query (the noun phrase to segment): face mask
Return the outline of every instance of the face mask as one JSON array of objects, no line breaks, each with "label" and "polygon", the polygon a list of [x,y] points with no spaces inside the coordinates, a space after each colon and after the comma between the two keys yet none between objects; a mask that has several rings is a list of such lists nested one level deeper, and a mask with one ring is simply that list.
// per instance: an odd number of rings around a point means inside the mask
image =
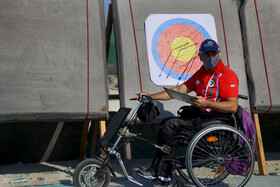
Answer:
[{"label": "face mask", "polygon": [[201,59],[203,62],[207,70],[208,69],[212,69],[216,67],[219,61],[219,55],[215,57],[211,57],[206,59],[202,57],[201,58]]}]

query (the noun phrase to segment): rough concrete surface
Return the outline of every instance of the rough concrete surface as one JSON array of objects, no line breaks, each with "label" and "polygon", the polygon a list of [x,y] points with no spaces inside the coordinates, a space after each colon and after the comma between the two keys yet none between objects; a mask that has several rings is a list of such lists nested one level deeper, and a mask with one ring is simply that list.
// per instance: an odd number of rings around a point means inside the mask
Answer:
[{"label": "rough concrete surface", "polygon": [[[0,165],[0,186],[6,187],[11,186],[45,186],[50,185],[69,186],[73,186],[73,177],[74,169],[78,163],[78,160],[69,160],[71,161],[48,162],[37,163],[27,164],[22,164]],[[270,174],[269,176],[258,176],[258,170],[257,163],[255,163],[255,167],[254,174],[249,182],[247,186],[277,186],[280,182],[280,160],[274,160],[272,161],[267,161],[267,167]],[[112,177],[112,182],[111,180],[110,186],[136,186],[135,184],[128,181],[124,176],[116,160],[113,160],[113,167],[117,174],[117,178]],[[139,178],[136,173],[137,169],[141,166],[148,166],[152,160],[149,159],[135,159],[132,161],[133,175],[135,178],[146,186],[160,186],[155,184],[150,181]],[[15,183],[11,184],[10,182],[16,179],[24,179],[28,182],[23,182]],[[189,182],[186,186],[193,186]]]},{"label": "rough concrete surface", "polygon": [[[0,50],[0,121],[4,123],[8,121],[42,121],[59,120],[63,121],[70,120],[84,120],[88,113],[89,119],[107,118],[107,97],[108,93],[106,81],[105,44],[104,5],[102,0],[77,1],[73,0],[62,0],[42,1],[26,0],[22,1],[6,0],[0,0],[0,39],[1,43]],[[89,10],[87,15],[87,4]],[[87,30],[89,34],[87,37]]]}]

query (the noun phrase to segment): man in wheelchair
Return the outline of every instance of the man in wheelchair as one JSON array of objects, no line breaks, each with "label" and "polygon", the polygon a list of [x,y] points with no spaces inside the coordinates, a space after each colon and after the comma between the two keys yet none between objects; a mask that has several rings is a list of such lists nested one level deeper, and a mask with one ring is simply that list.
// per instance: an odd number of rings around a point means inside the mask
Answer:
[{"label": "man in wheelchair", "polygon": [[[239,83],[237,75],[230,69],[225,66],[220,58],[221,51],[218,45],[214,40],[207,39],[201,43],[199,50],[199,55],[200,59],[203,63],[203,66],[188,80],[179,86],[171,88],[173,90],[184,93],[188,93],[192,91],[196,91],[196,97],[192,99],[194,105],[182,109],[180,113],[180,117],[176,117],[165,119],[161,122],[160,128],[157,140],[158,145],[166,145],[169,140],[176,135],[183,134],[191,138],[197,132],[201,129],[200,124],[204,121],[209,120],[209,117],[200,115],[200,111],[203,111],[211,113],[235,113],[238,108],[238,91]],[[154,166],[148,169],[141,167],[138,172],[140,176],[151,179],[155,175],[157,162],[162,157],[162,151],[157,150],[155,157],[156,158]],[[155,100],[167,100],[172,99],[165,90],[157,93],[151,94],[143,92],[138,96],[134,97],[141,97],[146,94]],[[166,167],[165,171],[161,171],[163,176],[162,177],[163,181],[169,181],[171,176],[171,167]],[[164,159],[176,159],[176,145],[170,145],[171,149],[169,154]]]}]

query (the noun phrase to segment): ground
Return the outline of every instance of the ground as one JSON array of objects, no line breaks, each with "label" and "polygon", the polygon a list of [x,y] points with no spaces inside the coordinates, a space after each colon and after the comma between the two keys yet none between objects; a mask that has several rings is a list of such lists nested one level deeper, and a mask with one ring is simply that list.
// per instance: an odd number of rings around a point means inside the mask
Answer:
[{"label": "ground", "polygon": [[[79,161],[77,160],[72,160],[68,161],[64,161],[48,162],[25,164],[20,164],[22,163],[7,165],[0,165],[0,186],[6,187],[13,186],[37,186],[56,185],[60,184],[69,185],[73,184],[73,176],[74,170]],[[269,175],[276,175],[280,176],[280,160],[271,160],[266,162],[266,164]],[[142,165],[147,165],[152,161],[145,159],[138,159],[133,161],[133,177],[138,178],[135,171]],[[122,180],[124,177],[122,173],[118,164],[114,160],[113,164],[113,168],[116,170],[117,178],[112,177],[113,181]],[[258,175],[259,174],[257,161],[255,164],[254,175]],[[16,179],[22,179],[27,182],[17,182]]]}]

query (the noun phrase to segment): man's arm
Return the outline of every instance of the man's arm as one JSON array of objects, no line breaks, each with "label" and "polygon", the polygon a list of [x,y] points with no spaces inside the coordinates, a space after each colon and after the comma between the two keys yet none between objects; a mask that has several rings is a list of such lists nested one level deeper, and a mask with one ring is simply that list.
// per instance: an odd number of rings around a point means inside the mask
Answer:
[{"label": "man's arm", "polygon": [[232,97],[228,98],[223,101],[219,102],[210,101],[200,96],[196,96],[197,99],[192,99],[192,100],[196,106],[197,106],[200,108],[210,108],[218,112],[225,113],[234,113],[237,111],[238,105],[238,98],[234,97]]},{"label": "man's arm", "polygon": [[[142,95],[147,95],[151,97],[153,98],[151,99],[158,100],[168,100],[172,99],[168,94],[166,91],[161,91],[163,92],[159,92],[157,93],[151,94],[144,92],[140,93],[140,97],[144,96]],[[191,90],[187,88],[184,84],[182,84],[176,87],[171,88],[172,90],[177,91],[183,93],[189,93]],[[137,97],[136,95],[135,97]]]}]

